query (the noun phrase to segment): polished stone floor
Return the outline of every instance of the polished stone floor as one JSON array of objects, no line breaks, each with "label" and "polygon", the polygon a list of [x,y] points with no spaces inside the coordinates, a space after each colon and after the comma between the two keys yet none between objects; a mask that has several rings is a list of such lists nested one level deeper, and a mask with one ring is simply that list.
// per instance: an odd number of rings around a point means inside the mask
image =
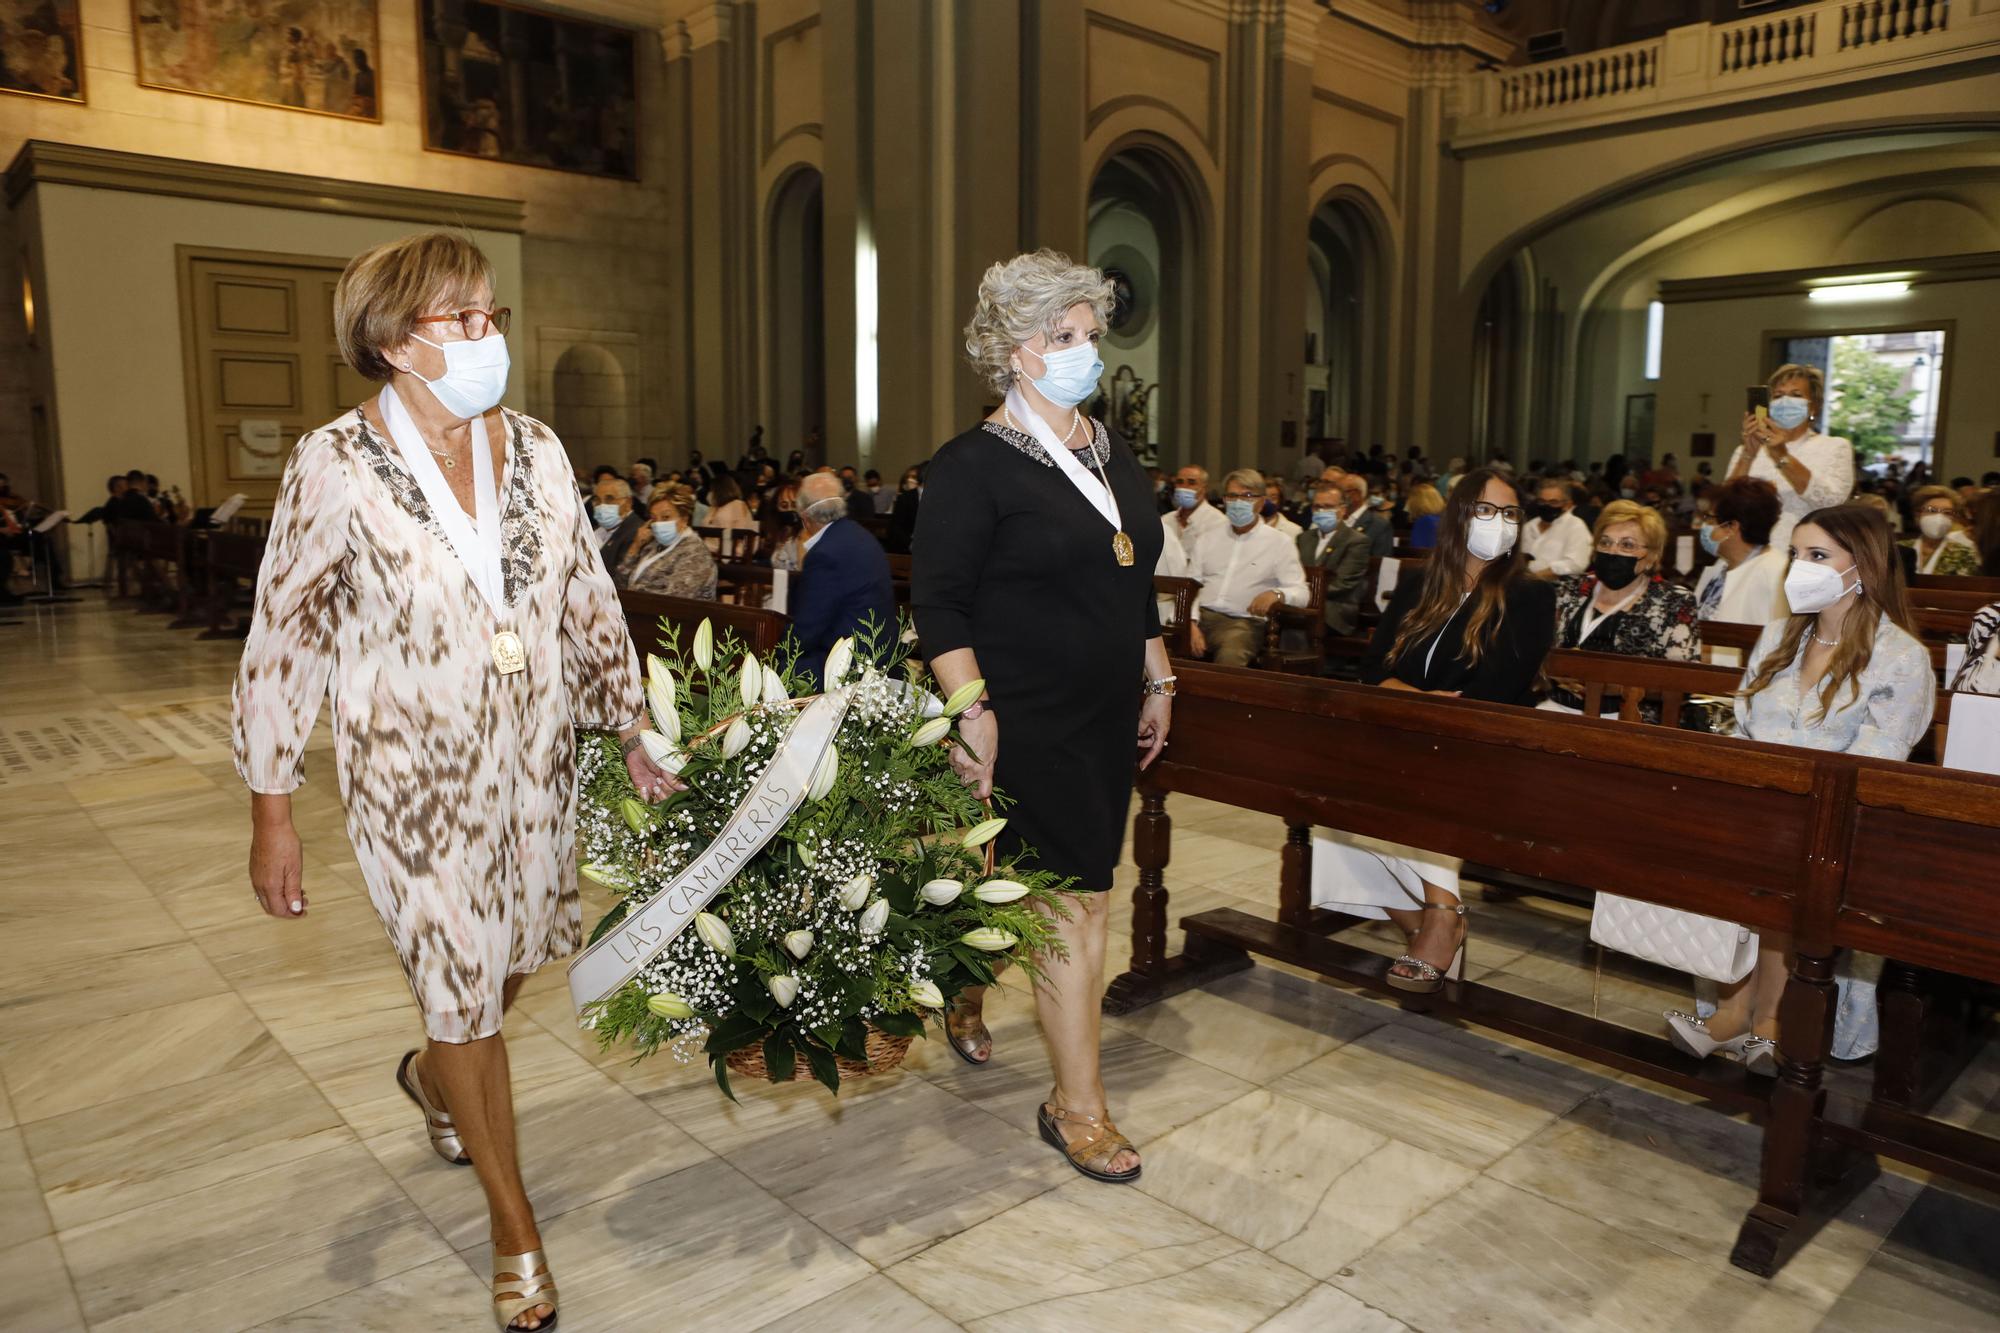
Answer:
[{"label": "polished stone floor", "polygon": [[[536,977],[508,1025],[527,1174],[564,1295],[563,1329],[1397,1330],[2000,1329],[2000,1207],[1887,1172],[1769,1283],[1729,1267],[1726,1253],[1754,1189],[1756,1134],[1746,1125],[1634,1082],[1264,966],[1106,1025],[1105,1067],[1116,1116],[1147,1154],[1143,1183],[1120,1189],[1081,1180],[1035,1137],[1032,1112],[1049,1079],[1028,1006],[1018,993],[995,1002],[996,1061],[971,1070],[936,1041],[918,1044],[907,1067],[830,1100],[818,1087],[743,1087],[741,1106],[722,1101],[704,1069],[604,1055],[574,1027],[557,968]],[[237,650],[94,599],[0,623],[0,815],[9,872],[0,891],[0,1328],[443,1330],[485,1328],[483,1207],[473,1178],[432,1158],[391,1071],[419,1029],[344,837],[326,748],[315,750],[298,804],[311,912],[297,923],[257,914],[244,877],[248,800],[226,761],[227,688]],[[1492,982],[1650,1027],[1677,996],[1665,975],[1613,969],[1595,987],[1580,913],[1530,903],[1474,906],[1472,970]],[[1177,798],[1173,906],[1272,905],[1281,828],[1271,819]],[[1989,1052],[1952,1095],[1954,1117],[1999,1130],[2000,1057]]]}]

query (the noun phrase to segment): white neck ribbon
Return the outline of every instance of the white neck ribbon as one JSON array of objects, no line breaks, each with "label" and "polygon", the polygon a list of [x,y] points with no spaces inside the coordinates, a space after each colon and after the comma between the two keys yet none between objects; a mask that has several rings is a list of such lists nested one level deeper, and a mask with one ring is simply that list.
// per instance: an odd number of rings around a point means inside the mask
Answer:
[{"label": "white neck ribbon", "polygon": [[409,412],[391,386],[384,386],[378,402],[383,419],[406,467],[417,482],[456,556],[497,620],[505,618],[506,610],[501,554],[501,516],[490,444],[483,416],[471,420],[471,437],[476,520],[467,514],[450,487]]},{"label": "white neck ribbon", "polygon": [[[1009,389],[1006,400],[1007,409],[1018,427],[1027,431],[1041,446],[1057,467],[1078,491],[1116,531],[1124,531],[1116,498],[1109,485],[1107,468],[1101,478],[1077,459],[1048,425],[1027,403],[1016,385]],[[1079,428],[1087,433],[1087,444],[1094,449],[1094,428],[1086,419]]]}]

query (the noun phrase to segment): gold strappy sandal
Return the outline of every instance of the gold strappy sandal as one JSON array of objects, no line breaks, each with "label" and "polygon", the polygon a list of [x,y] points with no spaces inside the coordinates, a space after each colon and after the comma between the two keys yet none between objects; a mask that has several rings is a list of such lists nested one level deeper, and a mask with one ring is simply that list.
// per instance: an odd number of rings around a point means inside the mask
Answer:
[{"label": "gold strappy sandal", "polygon": [[[1140,1178],[1142,1165],[1121,1173],[1103,1169],[1100,1164],[1109,1162],[1122,1150],[1137,1150],[1109,1119],[1072,1111],[1045,1101],[1039,1109],[1038,1121],[1042,1137],[1062,1154],[1077,1171],[1092,1179],[1109,1183],[1130,1183]],[[1073,1141],[1064,1139],[1058,1121],[1087,1126],[1093,1132]]]},{"label": "gold strappy sandal", "polygon": [[[1445,979],[1462,980],[1466,957],[1466,944],[1462,941],[1448,966],[1442,970],[1408,952],[1392,961],[1391,968],[1399,966],[1415,970],[1415,976],[1400,975],[1392,969],[1383,978],[1390,987],[1411,993],[1430,994],[1440,990]],[[1464,902],[1452,904],[1426,902],[1423,909],[1449,912],[1463,919],[1468,914]]]},{"label": "gold strappy sandal", "polygon": [[434,1151],[449,1164],[464,1166],[472,1164],[450,1114],[433,1106],[425,1095],[421,1080],[413,1066],[419,1052],[411,1049],[402,1059],[396,1074],[396,1082],[424,1114],[426,1131]]},{"label": "gold strappy sandal", "polygon": [[[992,1054],[992,1036],[983,1019],[983,1007],[980,1019],[975,1026],[961,1027],[956,1021],[964,1011],[961,1003],[955,1001],[945,1012],[945,1026],[948,1043],[958,1056],[967,1063],[976,1067],[982,1067],[990,1061]],[[972,1053],[982,1042],[987,1046],[987,1053],[983,1058]]]},{"label": "gold strappy sandal", "polygon": [[551,1313],[542,1319],[534,1333],[555,1329],[558,1318],[558,1293],[542,1249],[516,1255],[494,1255],[493,1299],[495,1316],[500,1329],[519,1331],[513,1322],[540,1305],[549,1306]]}]

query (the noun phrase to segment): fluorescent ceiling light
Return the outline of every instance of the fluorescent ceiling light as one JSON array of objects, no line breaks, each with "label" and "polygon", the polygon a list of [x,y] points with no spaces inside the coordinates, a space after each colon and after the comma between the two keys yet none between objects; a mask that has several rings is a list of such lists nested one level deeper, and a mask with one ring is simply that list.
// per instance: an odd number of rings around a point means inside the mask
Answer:
[{"label": "fluorescent ceiling light", "polygon": [[1892,299],[1907,294],[1911,284],[1906,280],[1857,282],[1815,287],[1807,293],[1810,300],[1833,303],[1857,303]]}]

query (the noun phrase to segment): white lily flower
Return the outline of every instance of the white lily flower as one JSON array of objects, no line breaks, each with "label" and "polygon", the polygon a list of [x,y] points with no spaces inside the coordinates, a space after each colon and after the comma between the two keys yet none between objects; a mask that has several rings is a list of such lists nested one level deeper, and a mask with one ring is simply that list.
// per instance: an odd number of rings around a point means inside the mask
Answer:
[{"label": "white lily flower", "polygon": [[641,745],[650,760],[658,767],[671,774],[678,774],[687,762],[687,756],[672,740],[658,732],[649,730],[640,732]]},{"label": "white lily flower", "polygon": [[944,713],[944,701],[931,692],[920,687],[915,689],[920,716],[927,720],[942,717]]},{"label": "white lily flower", "polygon": [[745,653],[739,679],[739,690],[743,705],[747,708],[755,707],[761,700],[763,692],[761,667],[753,653]]},{"label": "white lily flower", "polygon": [[986,685],[982,677],[967,682],[951,693],[945,702],[943,710],[945,715],[955,717],[976,701]]},{"label": "white lily flower", "polygon": [[923,748],[936,743],[951,729],[951,719],[941,716],[922,722],[910,735],[909,743],[912,748]]},{"label": "white lily flower", "polygon": [[799,983],[795,976],[788,975],[777,975],[767,978],[766,984],[773,998],[780,1008],[789,1008],[796,999],[799,989]]},{"label": "white lily flower", "polygon": [[733,758],[745,748],[751,739],[751,729],[745,717],[738,716],[730,724],[724,734],[722,752],[725,758]]},{"label": "white lily flower", "polygon": [[852,636],[844,636],[835,643],[826,656],[822,677],[823,687],[830,688],[842,682],[852,662],[853,654]]},{"label": "white lily flower", "polygon": [[979,847],[992,840],[1003,829],[1007,822],[1006,818],[997,818],[984,821],[968,830],[961,840],[962,846],[969,848]]},{"label": "white lily flower", "polygon": [[1014,902],[1025,896],[1029,891],[1026,886],[1011,880],[997,879],[981,884],[974,889],[974,896],[983,903],[994,905],[1002,905]]},{"label": "white lily flower", "polygon": [[666,660],[655,654],[648,654],[647,661],[648,683],[659,683],[670,695],[675,687],[675,680],[671,667]]},{"label": "white lily flower", "polygon": [[881,934],[885,926],[891,908],[886,898],[876,898],[863,910],[858,923],[858,930],[864,936],[875,936]]},{"label": "white lily flower", "polygon": [[633,886],[633,881],[628,875],[614,867],[593,863],[587,863],[579,866],[579,873],[584,877],[602,886],[619,889],[627,889]]},{"label": "white lily flower", "polygon": [[796,959],[803,960],[811,950],[815,942],[814,932],[808,929],[798,929],[786,933],[782,938],[783,947]]},{"label": "white lily flower", "polygon": [[765,663],[762,667],[762,702],[767,705],[777,705],[788,701],[790,697],[779,673]]},{"label": "white lily flower", "polygon": [[735,944],[730,926],[720,918],[708,912],[696,912],[695,925],[699,936],[712,950],[732,960],[735,956]]},{"label": "white lily flower", "polygon": [[978,949],[989,952],[999,952],[1011,948],[1018,942],[1017,937],[1006,931],[993,927],[979,927],[964,934],[961,938],[961,942]]},{"label": "white lily flower", "polygon": [[910,989],[910,998],[921,1007],[935,1009],[942,1008],[945,1002],[943,994],[934,981],[925,980],[913,984]]},{"label": "white lily flower", "polygon": [[809,781],[806,795],[808,800],[815,801],[823,800],[833,787],[839,771],[839,756],[837,746],[829,742]]},{"label": "white lily flower", "polygon": [[929,880],[920,887],[919,894],[924,901],[934,906],[946,906],[956,901],[963,892],[963,883],[959,880],[947,878]]},{"label": "white lily flower", "polygon": [[873,877],[864,873],[855,876],[842,887],[839,898],[842,906],[851,911],[859,910],[868,900],[874,886]]},{"label": "white lily flower", "polygon": [[704,618],[695,633],[692,646],[692,655],[697,667],[705,673],[711,669],[713,662],[713,642],[714,634],[712,624],[708,618]]},{"label": "white lily flower", "polygon": [[647,1008],[657,1016],[669,1019],[684,1019],[694,1016],[694,1009],[681,997],[672,993],[662,992],[647,997]]},{"label": "white lily flower", "polygon": [[681,735],[681,725],[677,709],[675,692],[670,682],[656,681],[649,682],[646,692],[647,703],[656,729],[671,741],[678,742]]}]

